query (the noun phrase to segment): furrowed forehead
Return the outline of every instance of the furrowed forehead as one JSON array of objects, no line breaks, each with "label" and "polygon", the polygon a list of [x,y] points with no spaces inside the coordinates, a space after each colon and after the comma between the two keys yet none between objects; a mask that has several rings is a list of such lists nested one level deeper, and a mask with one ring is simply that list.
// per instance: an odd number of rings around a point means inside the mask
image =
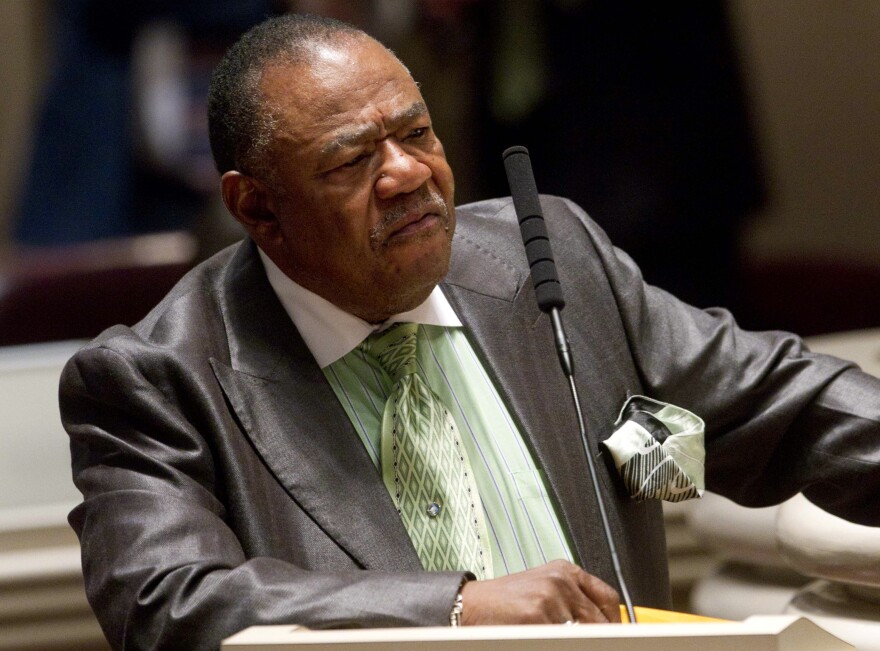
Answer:
[{"label": "furrowed forehead", "polygon": [[[344,148],[355,146],[378,136],[379,127],[374,122],[369,124],[359,125],[343,129],[335,133],[331,140],[324,144],[321,149],[322,155],[331,155]],[[400,126],[404,125],[428,114],[427,105],[422,101],[416,101],[409,106],[390,115],[384,120],[387,131],[393,131]]]}]

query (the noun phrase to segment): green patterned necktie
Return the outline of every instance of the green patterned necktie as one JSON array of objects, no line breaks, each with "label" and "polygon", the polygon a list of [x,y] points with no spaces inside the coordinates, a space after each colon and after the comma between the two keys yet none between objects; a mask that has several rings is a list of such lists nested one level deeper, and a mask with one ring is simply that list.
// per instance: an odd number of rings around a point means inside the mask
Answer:
[{"label": "green patterned necktie", "polygon": [[364,343],[364,350],[379,362],[392,381],[393,387],[385,405],[382,425],[381,462],[383,479],[395,503],[424,568],[429,571],[470,570],[480,579],[492,577],[492,567],[482,506],[467,455],[452,417],[440,399],[417,372],[416,351],[417,324],[405,322],[368,338]]}]

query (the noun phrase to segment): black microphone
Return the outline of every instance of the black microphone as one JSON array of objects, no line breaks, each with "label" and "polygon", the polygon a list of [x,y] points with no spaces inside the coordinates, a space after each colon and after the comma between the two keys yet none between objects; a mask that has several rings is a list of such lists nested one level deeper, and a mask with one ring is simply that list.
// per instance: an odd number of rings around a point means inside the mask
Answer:
[{"label": "black microphone", "polygon": [[513,200],[532,277],[539,308],[547,314],[552,308],[563,309],[565,304],[547,232],[530,161],[528,150],[522,146],[514,146],[505,150],[502,155],[510,189]]},{"label": "black microphone", "polygon": [[571,377],[574,371],[573,362],[559,312],[564,307],[565,303],[554,260],[527,148],[519,145],[505,149],[502,155],[514,205],[530,269],[538,305],[543,312],[550,314],[558,356],[565,375]]},{"label": "black microphone", "polygon": [[546,228],[528,151],[523,145],[507,148],[502,154],[509,185],[527,256],[539,308],[550,315],[556,347],[561,367],[568,380],[579,424],[581,439],[603,528],[618,586],[631,624],[636,622],[635,613],[623,575],[607,515],[595,466],[586,434],[586,429],[575,383],[573,360],[564,330],[560,312],[565,304]]}]

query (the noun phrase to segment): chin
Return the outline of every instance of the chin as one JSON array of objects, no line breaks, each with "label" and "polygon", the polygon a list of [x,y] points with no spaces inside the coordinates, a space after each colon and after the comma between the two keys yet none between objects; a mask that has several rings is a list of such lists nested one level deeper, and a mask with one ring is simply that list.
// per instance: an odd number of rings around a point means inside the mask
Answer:
[{"label": "chin", "polygon": [[410,275],[411,279],[410,283],[414,287],[420,286],[428,287],[427,294],[446,276],[449,268],[451,253],[451,248],[450,244],[447,240],[439,250],[430,255],[423,256],[414,262],[414,272]]},{"label": "chin", "polygon": [[451,243],[444,231],[443,238],[426,238],[408,247],[396,248],[393,263],[385,268],[381,276],[374,277],[374,282],[364,289],[367,294],[387,297],[384,307],[381,311],[386,317],[413,309],[426,300],[437,284],[442,281],[448,272],[451,254]]},{"label": "chin", "polygon": [[402,274],[394,278],[394,282],[388,284],[384,295],[393,298],[387,302],[384,311],[386,319],[394,314],[412,310],[425,301],[434,289],[444,278],[448,270],[448,257],[445,262],[419,268],[417,273]]}]

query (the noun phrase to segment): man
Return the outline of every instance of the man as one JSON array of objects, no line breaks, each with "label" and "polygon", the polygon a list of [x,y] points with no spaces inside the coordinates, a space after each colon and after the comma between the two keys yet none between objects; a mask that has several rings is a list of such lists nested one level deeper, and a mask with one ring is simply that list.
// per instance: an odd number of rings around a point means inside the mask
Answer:
[{"label": "man", "polygon": [[[457,613],[463,624],[618,620],[617,599],[580,443],[547,325],[537,308],[509,199],[454,209],[452,176],[420,92],[403,65],[378,42],[348,26],[322,19],[292,16],[267,22],[243,37],[217,69],[211,91],[211,133],[224,201],[251,237],[193,270],[139,325],[110,329],[70,361],[61,383],[62,414],[71,439],[75,480],[85,500],[69,517],[81,540],[88,595],[109,639],[115,646],[203,648],[251,624],[298,623],[313,627],[444,625]],[[707,420],[707,486],[752,506],[780,501],[801,490],[823,507],[863,523],[880,521],[867,495],[877,496],[880,383],[840,360],[811,355],[793,335],[741,333],[724,311],[698,311],[643,283],[635,267],[575,205],[547,198],[545,208],[568,301],[566,310],[590,440],[597,452],[627,396],[641,393],[691,409]],[[375,393],[386,399],[393,380],[365,353],[360,341],[394,322],[418,322],[418,361],[436,393],[449,371],[448,405],[470,462],[464,474],[478,486],[474,522],[484,516],[492,533],[477,537],[489,560],[469,574],[457,563],[432,572],[408,524],[374,436],[385,424]],[[661,512],[657,503],[628,501],[612,468],[600,467],[613,528],[632,597],[640,605],[669,606]],[[483,426],[469,422],[490,403],[497,408]],[[381,390],[352,393],[372,375]],[[505,471],[512,449],[522,464]],[[451,405],[459,394],[469,400],[467,409]],[[439,372],[427,369],[436,350]]]}]

